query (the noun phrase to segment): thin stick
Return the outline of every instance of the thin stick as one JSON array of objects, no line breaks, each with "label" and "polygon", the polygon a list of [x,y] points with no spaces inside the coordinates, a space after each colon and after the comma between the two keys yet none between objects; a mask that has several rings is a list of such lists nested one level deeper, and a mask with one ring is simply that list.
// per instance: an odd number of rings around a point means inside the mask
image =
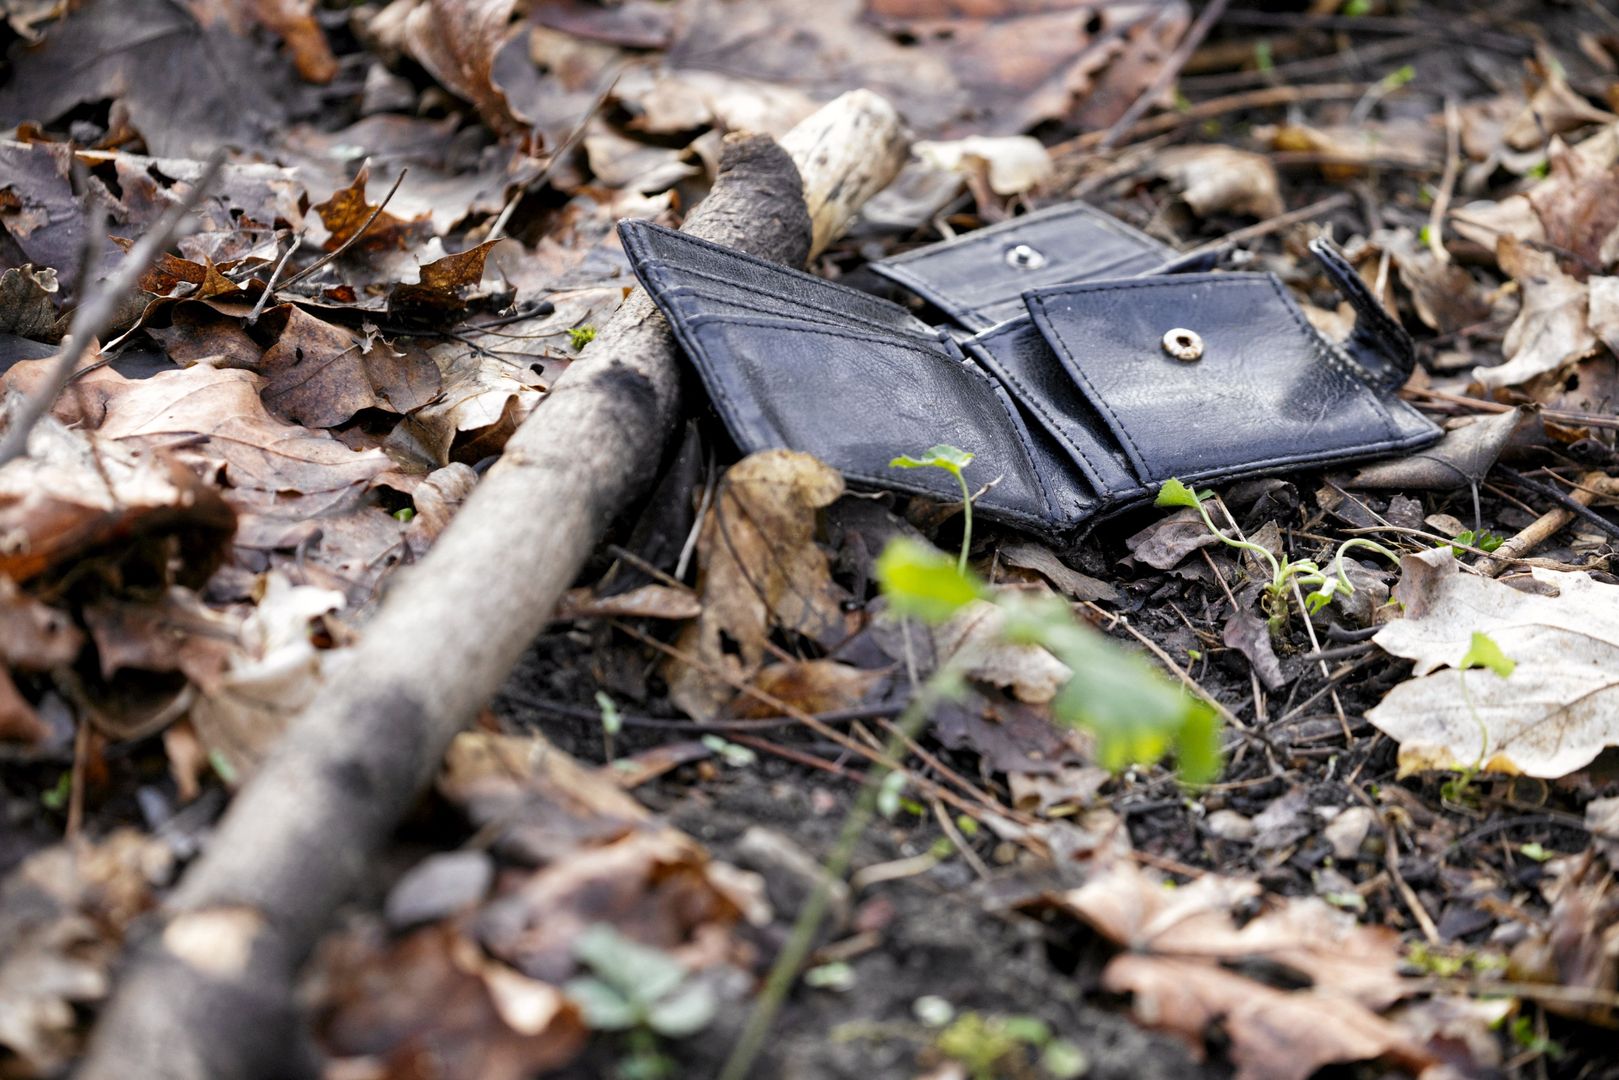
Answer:
[{"label": "thin stick", "polygon": [[1459,111],[1453,99],[1446,97],[1445,112],[1447,139],[1446,162],[1438,189],[1435,195],[1428,222],[1428,247],[1441,263],[1450,263],[1450,255],[1443,243],[1443,227],[1460,170],[1460,120]]},{"label": "thin stick", "polygon": [[[1189,124],[1239,111],[1316,101],[1341,100],[1361,97],[1375,84],[1361,83],[1333,83],[1316,85],[1271,87],[1220,97],[1197,103],[1184,110],[1159,115],[1137,123],[1126,133],[1134,140],[1171,131]],[[1070,153],[1092,151],[1107,134],[1103,131],[1087,132],[1051,147],[1050,152],[1054,158]]]},{"label": "thin stick", "polygon": [[[1582,500],[1552,486],[1533,479],[1498,463],[1495,468],[1512,481],[1543,497],[1551,499],[1583,521],[1594,526],[1609,537],[1619,538],[1619,525],[1605,518],[1589,508],[1589,503],[1602,493],[1604,488],[1611,487],[1610,478],[1600,473],[1588,474],[1575,489],[1577,494],[1586,494],[1592,497]],[[1607,483],[1591,483],[1593,476]]]},{"label": "thin stick", "polygon": [[408,167],[403,167],[382,201],[374,209],[360,228],[335,249],[290,278],[283,284],[282,288],[291,288],[342,255],[362,238],[384,209],[397,191],[408,172]]},{"label": "thin stick", "polygon": [[1211,0],[1188,30],[1177,47],[1144,91],[1134,100],[1121,117],[1107,129],[1097,147],[1100,151],[1110,149],[1124,133],[1132,127],[1159,98],[1189,60],[1192,54],[1225,12],[1230,0]]},{"label": "thin stick", "polygon": [[[157,226],[138,241],[111,277],[81,302],[73,317],[69,334],[45,379],[23,402],[0,445],[0,467],[26,454],[28,440],[32,430],[49,411],[92,343],[104,334],[128,293],[132,292],[150,265],[174,240],[186,218],[216,178],[223,164],[223,154],[215,154],[182,200],[163,215]],[[102,225],[92,224],[90,251],[99,254]]]},{"label": "thin stick", "polygon": [[[1546,513],[1500,545],[1496,552],[1479,561],[1475,566],[1481,574],[1488,577],[1498,577],[1513,560],[1517,560],[1547,541],[1575,518],[1574,512],[1560,505]],[[1568,498],[1587,507],[1596,497],[1596,485],[1607,478],[1601,472],[1592,472],[1582,478],[1581,488]]]},{"label": "thin stick", "polygon": [[1235,230],[1217,239],[1195,247],[1178,257],[1182,259],[1242,243],[1265,236],[1298,223],[1311,220],[1337,209],[1351,205],[1355,198],[1350,192],[1340,192],[1296,210],[1285,213],[1256,224]]},{"label": "thin stick", "polygon": [[276,265],[261,295],[246,320],[246,325],[250,326],[254,325],[277,287],[277,281],[293,255],[302,244],[302,233],[295,233],[289,248]]},{"label": "thin stick", "polygon": [[[1513,411],[1514,406],[1492,401],[1425,388],[1406,388],[1401,391],[1402,396],[1423,398],[1462,406],[1482,412],[1500,413]],[[1539,412],[1540,417],[1567,424],[1608,429],[1619,429],[1619,418],[1541,408]]]}]

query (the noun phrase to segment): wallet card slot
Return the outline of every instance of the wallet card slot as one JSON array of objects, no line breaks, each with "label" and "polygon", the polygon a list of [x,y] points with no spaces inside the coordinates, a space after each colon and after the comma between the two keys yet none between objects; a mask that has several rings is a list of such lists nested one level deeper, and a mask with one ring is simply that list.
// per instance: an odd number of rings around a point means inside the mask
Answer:
[{"label": "wallet card slot", "polygon": [[[1035,323],[1116,438],[1141,481],[1153,487],[1174,476],[1190,481],[1381,453],[1430,441],[1438,432],[1428,423],[1396,422],[1386,398],[1356,376],[1338,353],[1317,334],[1274,276],[1259,274],[1191,274],[1169,278],[1068,285],[1030,292],[1025,298]],[[1199,356],[1178,360],[1163,345],[1170,330],[1191,330],[1201,341]]]},{"label": "wallet card slot", "polygon": [[1101,499],[1111,502],[1139,496],[1146,492],[1125,454],[1090,401],[1081,393],[1049,344],[1026,314],[962,343],[967,354],[999,380],[1032,420],[1031,427],[1039,426],[1061,448],[1072,467],[1078,469]]},{"label": "wallet card slot", "polygon": [[706,302],[721,304],[735,314],[765,314],[788,318],[806,318],[832,325],[885,333],[899,331],[933,339],[936,335],[931,329],[917,321],[919,331],[866,318],[861,308],[832,308],[814,299],[785,296],[743,281],[721,279],[685,266],[673,266],[660,259],[649,259],[637,267],[637,273],[663,293],[701,298]]},{"label": "wallet card slot", "polygon": [[866,325],[932,338],[935,332],[901,306],[881,298],[644,221],[622,221],[617,229],[637,275],[646,283],[647,272],[656,271],[658,283],[665,285],[688,284],[687,277],[727,286],[752,296],[769,297],[782,304],[801,305]]},{"label": "wallet card slot", "polygon": [[960,497],[953,479],[935,470],[900,470],[888,465],[895,456],[917,453],[934,444],[949,443],[976,453],[970,483],[1001,478],[978,502],[987,512],[1048,532],[1068,525],[1033,463],[1030,433],[992,379],[971,365],[952,359],[941,344],[850,330],[802,320],[715,314],[688,317],[677,309],[665,309],[683,346],[694,360],[722,417],[743,451],[782,447],[809,453],[842,471],[849,480],[949,501]]},{"label": "wallet card slot", "polygon": [[1083,203],[1070,203],[1036,212],[872,264],[872,270],[914,292],[967,328],[979,330],[1023,313],[1021,297],[1026,290],[1059,283],[1128,277],[1155,269],[1176,257],[1173,249]]}]

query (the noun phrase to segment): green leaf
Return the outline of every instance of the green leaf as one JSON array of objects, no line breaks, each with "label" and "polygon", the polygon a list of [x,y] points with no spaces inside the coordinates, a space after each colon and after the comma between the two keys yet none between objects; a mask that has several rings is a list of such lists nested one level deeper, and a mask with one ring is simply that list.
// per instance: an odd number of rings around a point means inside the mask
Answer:
[{"label": "green leaf", "polygon": [[966,466],[974,460],[975,454],[947,444],[939,444],[930,448],[920,457],[905,455],[893,458],[889,463],[891,467],[908,469],[933,467],[942,469],[959,477]]},{"label": "green leaf", "polygon": [[717,1012],[717,1003],[714,993],[708,985],[696,982],[689,982],[674,992],[655,1002],[647,1012],[647,1024],[656,1032],[670,1038],[685,1038],[707,1027]]},{"label": "green leaf", "polygon": [[882,592],[896,613],[917,617],[929,622],[943,622],[964,606],[985,594],[984,587],[970,574],[961,571],[956,560],[923,543],[900,537],[889,544],[876,561],[876,576]]},{"label": "green leaf", "polygon": [[616,736],[622,728],[622,716],[610,696],[604,692],[598,691],[594,697],[600,711],[602,728],[607,735]]},{"label": "green leaf", "polygon": [[594,326],[586,325],[566,330],[571,344],[576,352],[581,350],[596,338],[597,330]]},{"label": "green leaf", "polygon": [[907,780],[905,773],[898,771],[893,771],[883,776],[876,797],[876,808],[883,817],[891,820],[896,816],[901,808],[901,796]]},{"label": "green leaf", "polygon": [[1041,1064],[1046,1073],[1056,1080],[1076,1080],[1088,1072],[1090,1064],[1085,1052],[1078,1045],[1063,1039],[1058,1039],[1048,1044],[1042,1055]]},{"label": "green leaf", "polygon": [[1509,677],[1515,669],[1517,662],[1507,657],[1494,640],[1482,632],[1473,631],[1469,647],[1457,667],[1464,671],[1476,667],[1489,669],[1502,678]]},{"label": "green leaf", "polygon": [[596,923],[574,940],[573,951],[575,958],[585,964],[622,996],[631,1001],[652,1002],[671,992],[686,979],[687,973],[684,967],[665,952],[630,940],[608,924]]},{"label": "green leaf", "polygon": [[1184,507],[1195,508],[1211,494],[1207,492],[1200,494],[1196,493],[1177,478],[1169,478],[1161,487],[1155,499],[1155,505],[1159,507]]},{"label": "green leaf", "polygon": [[637,1026],[642,1018],[640,1009],[606,982],[592,977],[585,976],[570,980],[563,988],[565,995],[578,1006],[588,1027],[600,1031],[613,1031],[626,1030]]}]

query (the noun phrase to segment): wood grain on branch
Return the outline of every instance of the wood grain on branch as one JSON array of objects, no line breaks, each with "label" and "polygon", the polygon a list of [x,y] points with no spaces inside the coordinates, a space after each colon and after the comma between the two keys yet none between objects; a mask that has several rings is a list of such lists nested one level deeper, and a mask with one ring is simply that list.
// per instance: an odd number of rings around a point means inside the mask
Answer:
[{"label": "wood grain on branch", "polygon": [[[424,561],[400,575],[342,669],[335,673],[241,793],[141,944],[96,1031],[80,1080],[242,1080],[312,1075],[315,1065],[291,1000],[292,977],[340,904],[352,895],[374,856],[431,779],[449,742],[498,689],[610,525],[649,484],[680,412],[678,359],[670,328],[639,288],[515,435]],[[816,238],[825,243],[892,176],[904,155],[899,119],[884,100],[862,90],[837,99],[786,139],[793,156],[766,137],[730,135],[715,188],[686,221],[687,232],[773,260],[802,265]]]}]

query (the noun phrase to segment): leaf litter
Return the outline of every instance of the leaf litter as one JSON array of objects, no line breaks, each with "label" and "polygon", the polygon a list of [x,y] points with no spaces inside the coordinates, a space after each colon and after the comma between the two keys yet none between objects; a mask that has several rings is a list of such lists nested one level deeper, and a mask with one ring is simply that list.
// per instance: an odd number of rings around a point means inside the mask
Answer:
[{"label": "leaf litter", "polygon": [[[1314,97],[1182,120],[1175,82],[1153,82],[1193,14],[1182,4],[973,3],[699,4],[403,0],[355,7],[295,0],[190,0],[183,4],[13,5],[0,103],[0,372],[11,396],[37,385],[72,312],[225,146],[230,158],[185,235],[147,274],[21,458],[0,468],[3,651],[0,797],[17,832],[2,837],[0,1075],[50,1075],[73,1062],[133,919],[155,902],[302,701],[333,677],[392,575],[426,553],[513,431],[551,391],[632,284],[610,229],[620,215],[673,222],[706,191],[724,130],[782,131],[843,89],[866,84],[890,97],[934,147],[815,270],[852,276],[864,259],[1079,193],[1184,250],[1256,225],[1245,245],[1309,302],[1327,295],[1299,257],[1311,226],[1275,218],[1356,183],[1325,219],[1420,340],[1425,368],[1407,393],[1456,430],[1431,451],[1316,484],[1279,480],[1222,493],[1245,534],[1298,559],[1367,528],[1408,555],[1391,604],[1382,567],[1352,569],[1356,601],[1273,629],[1257,616],[1255,568],[1227,557],[1197,519],[1136,515],[1059,552],[1002,530],[975,537],[972,563],[1005,591],[1071,598],[1080,617],[1140,644],[1233,717],[1221,783],[1187,792],[1159,768],[1107,774],[1084,736],[1052,723],[1068,669],[1036,645],[991,646],[907,760],[892,816],[863,839],[861,883],[817,958],[853,974],[795,994],[778,1058],[827,1075],[871,1075],[872,1055],[965,1076],[963,1033],[1050,1028],[1078,1039],[1097,1075],[1184,1075],[1222,1059],[1244,1077],[1300,1077],[1337,1062],[1474,1075],[1514,1058],[1590,1055],[1588,1027],[1612,1021],[1614,908],[1607,887],[1602,648],[1611,490],[1582,518],[1560,501],[1592,469],[1610,472],[1619,308],[1612,30],[1563,11],[1545,57],[1491,54],[1495,78],[1428,52],[1343,101]],[[711,1073],[804,895],[855,777],[917,680],[993,633],[981,608],[933,630],[883,615],[871,592],[874,557],[896,535],[953,545],[956,518],[916,503],[870,502],[816,462],[778,454],[731,464],[724,444],[701,442],[692,468],[640,507],[660,530],[617,529],[496,709],[451,749],[438,788],[377,885],[396,897],[330,934],[310,972],[316,1033],[336,1075],[516,1075],[673,1062]],[[1183,69],[1179,93],[1207,100],[1199,79],[1275,81],[1256,43],[1339,62],[1310,15],[1261,39],[1240,18],[1219,26]],[[1168,1039],[1149,1038],[1089,1002],[1050,963],[1055,932],[1095,938],[1074,974]],[[1554,511],[1564,523],[1495,581],[1465,569]],[[1096,140],[1146,90],[1158,107],[1107,156],[1078,153],[1064,139]],[[639,1003],[611,965],[640,956],[675,988]],[[934,1037],[911,1013],[920,995],[944,996],[964,1022]],[[1498,44],[1511,19],[1461,14],[1457,32]],[[1547,781],[1537,819],[1501,771]],[[1057,1076],[1017,1045],[993,1067]],[[1465,92],[1451,133],[1431,86]],[[1481,635],[1513,668],[1467,666]],[[921,979],[898,974],[903,952],[939,959]],[[655,1017],[669,1030],[650,1051],[633,1034]],[[782,708],[833,726],[792,735]]]}]

